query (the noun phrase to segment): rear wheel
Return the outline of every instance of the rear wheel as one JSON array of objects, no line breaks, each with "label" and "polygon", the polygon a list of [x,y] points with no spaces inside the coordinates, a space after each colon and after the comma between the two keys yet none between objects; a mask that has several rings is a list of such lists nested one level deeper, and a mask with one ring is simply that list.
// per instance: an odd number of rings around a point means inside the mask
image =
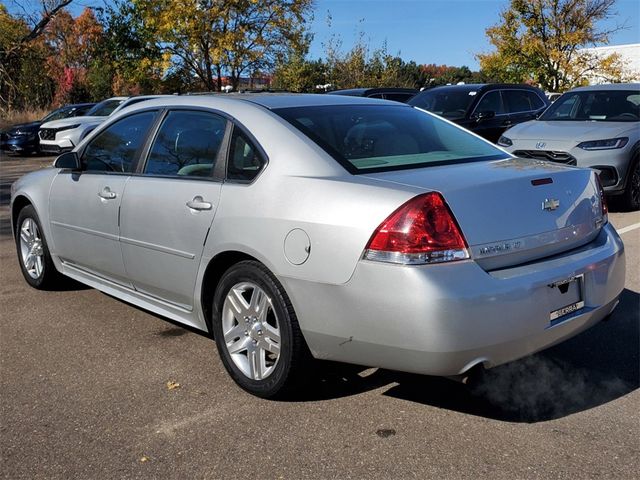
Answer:
[{"label": "rear wheel", "polygon": [[16,244],[19,262],[25,280],[33,287],[39,289],[47,289],[63,279],[62,275],[57,271],[51,258],[47,243],[42,231],[41,224],[33,206],[28,205],[21,210],[18,216],[16,227]]},{"label": "rear wheel", "polygon": [[632,160],[628,176],[626,189],[623,195],[623,208],[634,211],[640,209],[640,156],[636,154]]},{"label": "rear wheel", "polygon": [[300,330],[294,310],[283,288],[273,274],[257,261],[243,261],[231,267],[223,276],[214,295],[212,327],[220,356],[225,367],[236,383],[250,393],[265,398],[281,397],[295,390],[301,379],[301,375],[310,356]]}]

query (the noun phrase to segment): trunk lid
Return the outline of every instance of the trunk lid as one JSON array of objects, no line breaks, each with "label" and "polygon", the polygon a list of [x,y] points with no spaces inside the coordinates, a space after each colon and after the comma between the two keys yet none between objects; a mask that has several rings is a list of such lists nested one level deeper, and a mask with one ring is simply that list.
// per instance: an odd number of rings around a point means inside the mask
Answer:
[{"label": "trunk lid", "polygon": [[593,171],[533,160],[512,158],[498,161],[470,163],[372,174],[366,176],[384,182],[389,182],[441,193],[453,212],[469,245],[472,258],[488,271],[523,263],[569,250],[585,244],[594,239],[605,221],[602,215],[598,186]]}]

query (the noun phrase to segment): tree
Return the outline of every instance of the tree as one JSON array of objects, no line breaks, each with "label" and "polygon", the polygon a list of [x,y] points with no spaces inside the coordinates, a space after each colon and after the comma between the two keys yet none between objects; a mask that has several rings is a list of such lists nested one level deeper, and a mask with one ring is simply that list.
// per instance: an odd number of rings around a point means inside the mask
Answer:
[{"label": "tree", "polygon": [[326,84],[326,67],[323,61],[319,59],[314,61],[307,59],[304,52],[296,51],[292,51],[278,60],[274,69],[273,88],[277,89],[300,93],[316,92],[316,86]]},{"label": "tree", "polygon": [[47,59],[50,75],[56,82],[55,104],[71,103],[89,99],[91,89],[88,83],[87,75],[96,57],[96,49],[103,36],[103,30],[91,9],[86,8],[75,20],[68,11],[63,10],[47,25],[44,34],[48,44],[55,53]]},{"label": "tree", "polygon": [[45,106],[50,103],[52,87],[45,71],[41,66],[50,52],[48,47],[43,40],[43,34],[48,24],[73,0],[41,0],[39,3],[40,9],[33,8],[29,10],[23,7],[24,14],[19,16],[10,13],[4,4],[0,4],[0,112],[4,113],[15,108],[22,108],[27,104],[31,106]]},{"label": "tree", "polygon": [[110,2],[103,8],[98,9],[98,17],[104,31],[104,35],[96,47],[96,52],[89,75],[93,89],[107,91],[110,93],[101,95],[103,98],[112,94],[133,94],[143,92],[153,92],[159,90],[163,74],[169,67],[168,59],[164,58],[153,31],[143,21],[135,4],[127,1],[116,0]]},{"label": "tree", "polygon": [[511,0],[509,7],[500,13],[501,22],[487,29],[486,34],[496,51],[489,53],[481,53],[477,55],[482,69],[488,77],[496,81],[537,83],[544,89],[550,91],[562,91],[586,82],[586,75],[599,72],[615,79],[621,76],[622,66],[616,54],[603,58],[583,49],[589,46],[608,43],[610,35],[624,27],[617,25],[610,29],[597,27],[599,23],[612,17],[615,0]]},{"label": "tree", "polygon": [[258,71],[273,69],[277,59],[305,42],[306,17],[310,14],[313,0],[134,0],[132,4],[145,27],[155,37],[157,47],[167,55],[175,67],[190,70],[206,90],[221,90],[224,76],[228,76],[233,87],[238,88],[241,77]]}]

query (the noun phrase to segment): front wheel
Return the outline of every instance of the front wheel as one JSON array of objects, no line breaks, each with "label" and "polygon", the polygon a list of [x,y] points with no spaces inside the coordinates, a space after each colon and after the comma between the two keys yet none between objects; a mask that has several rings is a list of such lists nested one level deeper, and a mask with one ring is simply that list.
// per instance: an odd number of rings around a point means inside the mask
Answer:
[{"label": "front wheel", "polygon": [[61,281],[62,277],[56,269],[51,257],[46,240],[43,234],[40,222],[33,206],[29,205],[21,210],[18,216],[16,227],[16,246],[21,270],[26,281],[33,287],[37,289],[47,289],[53,286],[57,282]]},{"label": "front wheel", "polygon": [[292,392],[300,383],[303,370],[310,356],[299,327],[295,313],[286,292],[272,273],[257,261],[243,261],[231,267],[223,276],[214,295],[212,326],[220,357],[229,374],[240,387],[257,396],[268,398],[280,397]]},{"label": "front wheel", "polygon": [[627,185],[623,197],[623,206],[626,210],[635,211],[640,209],[640,155],[636,155],[632,160],[627,181]]}]

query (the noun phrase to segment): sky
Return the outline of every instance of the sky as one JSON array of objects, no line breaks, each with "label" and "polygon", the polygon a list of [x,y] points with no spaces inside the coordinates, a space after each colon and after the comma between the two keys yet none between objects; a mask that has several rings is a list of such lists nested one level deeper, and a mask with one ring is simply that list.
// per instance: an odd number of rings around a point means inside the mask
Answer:
[{"label": "sky", "polygon": [[[480,67],[473,54],[492,50],[485,35],[486,28],[497,23],[500,11],[509,4],[508,0],[316,0],[315,14],[311,29],[315,34],[310,53],[311,58],[324,57],[324,46],[334,34],[342,38],[343,50],[348,50],[357,40],[359,32],[363,32],[372,49],[380,48],[386,40],[388,52],[398,54],[406,61],[412,60],[419,64],[444,64],[456,66],[466,65],[475,70]],[[614,9],[618,14],[607,23],[611,25],[627,23],[628,28],[610,37],[610,45],[640,43],[640,0],[618,0]],[[328,12],[331,17],[331,27],[327,23]]]},{"label": "sky", "polygon": [[[419,64],[443,64],[455,66],[466,65],[474,70],[480,68],[474,54],[491,50],[485,35],[485,29],[498,22],[499,12],[509,4],[509,0],[316,0],[311,30],[315,34],[309,54],[312,59],[323,58],[326,44],[332,37],[341,39],[343,51],[349,50],[358,39],[361,31],[372,49],[381,48],[386,41],[388,51],[392,54],[398,54],[406,61],[414,61]],[[617,0],[614,10],[618,13],[605,25],[626,24],[627,28],[610,37],[610,45],[640,43],[640,0]],[[99,6],[110,0],[74,0],[71,9],[73,15],[79,14],[85,6]],[[34,7],[40,3],[36,0],[7,0],[7,6],[14,11],[17,3]],[[327,20],[330,15],[331,19],[330,25]]]}]

